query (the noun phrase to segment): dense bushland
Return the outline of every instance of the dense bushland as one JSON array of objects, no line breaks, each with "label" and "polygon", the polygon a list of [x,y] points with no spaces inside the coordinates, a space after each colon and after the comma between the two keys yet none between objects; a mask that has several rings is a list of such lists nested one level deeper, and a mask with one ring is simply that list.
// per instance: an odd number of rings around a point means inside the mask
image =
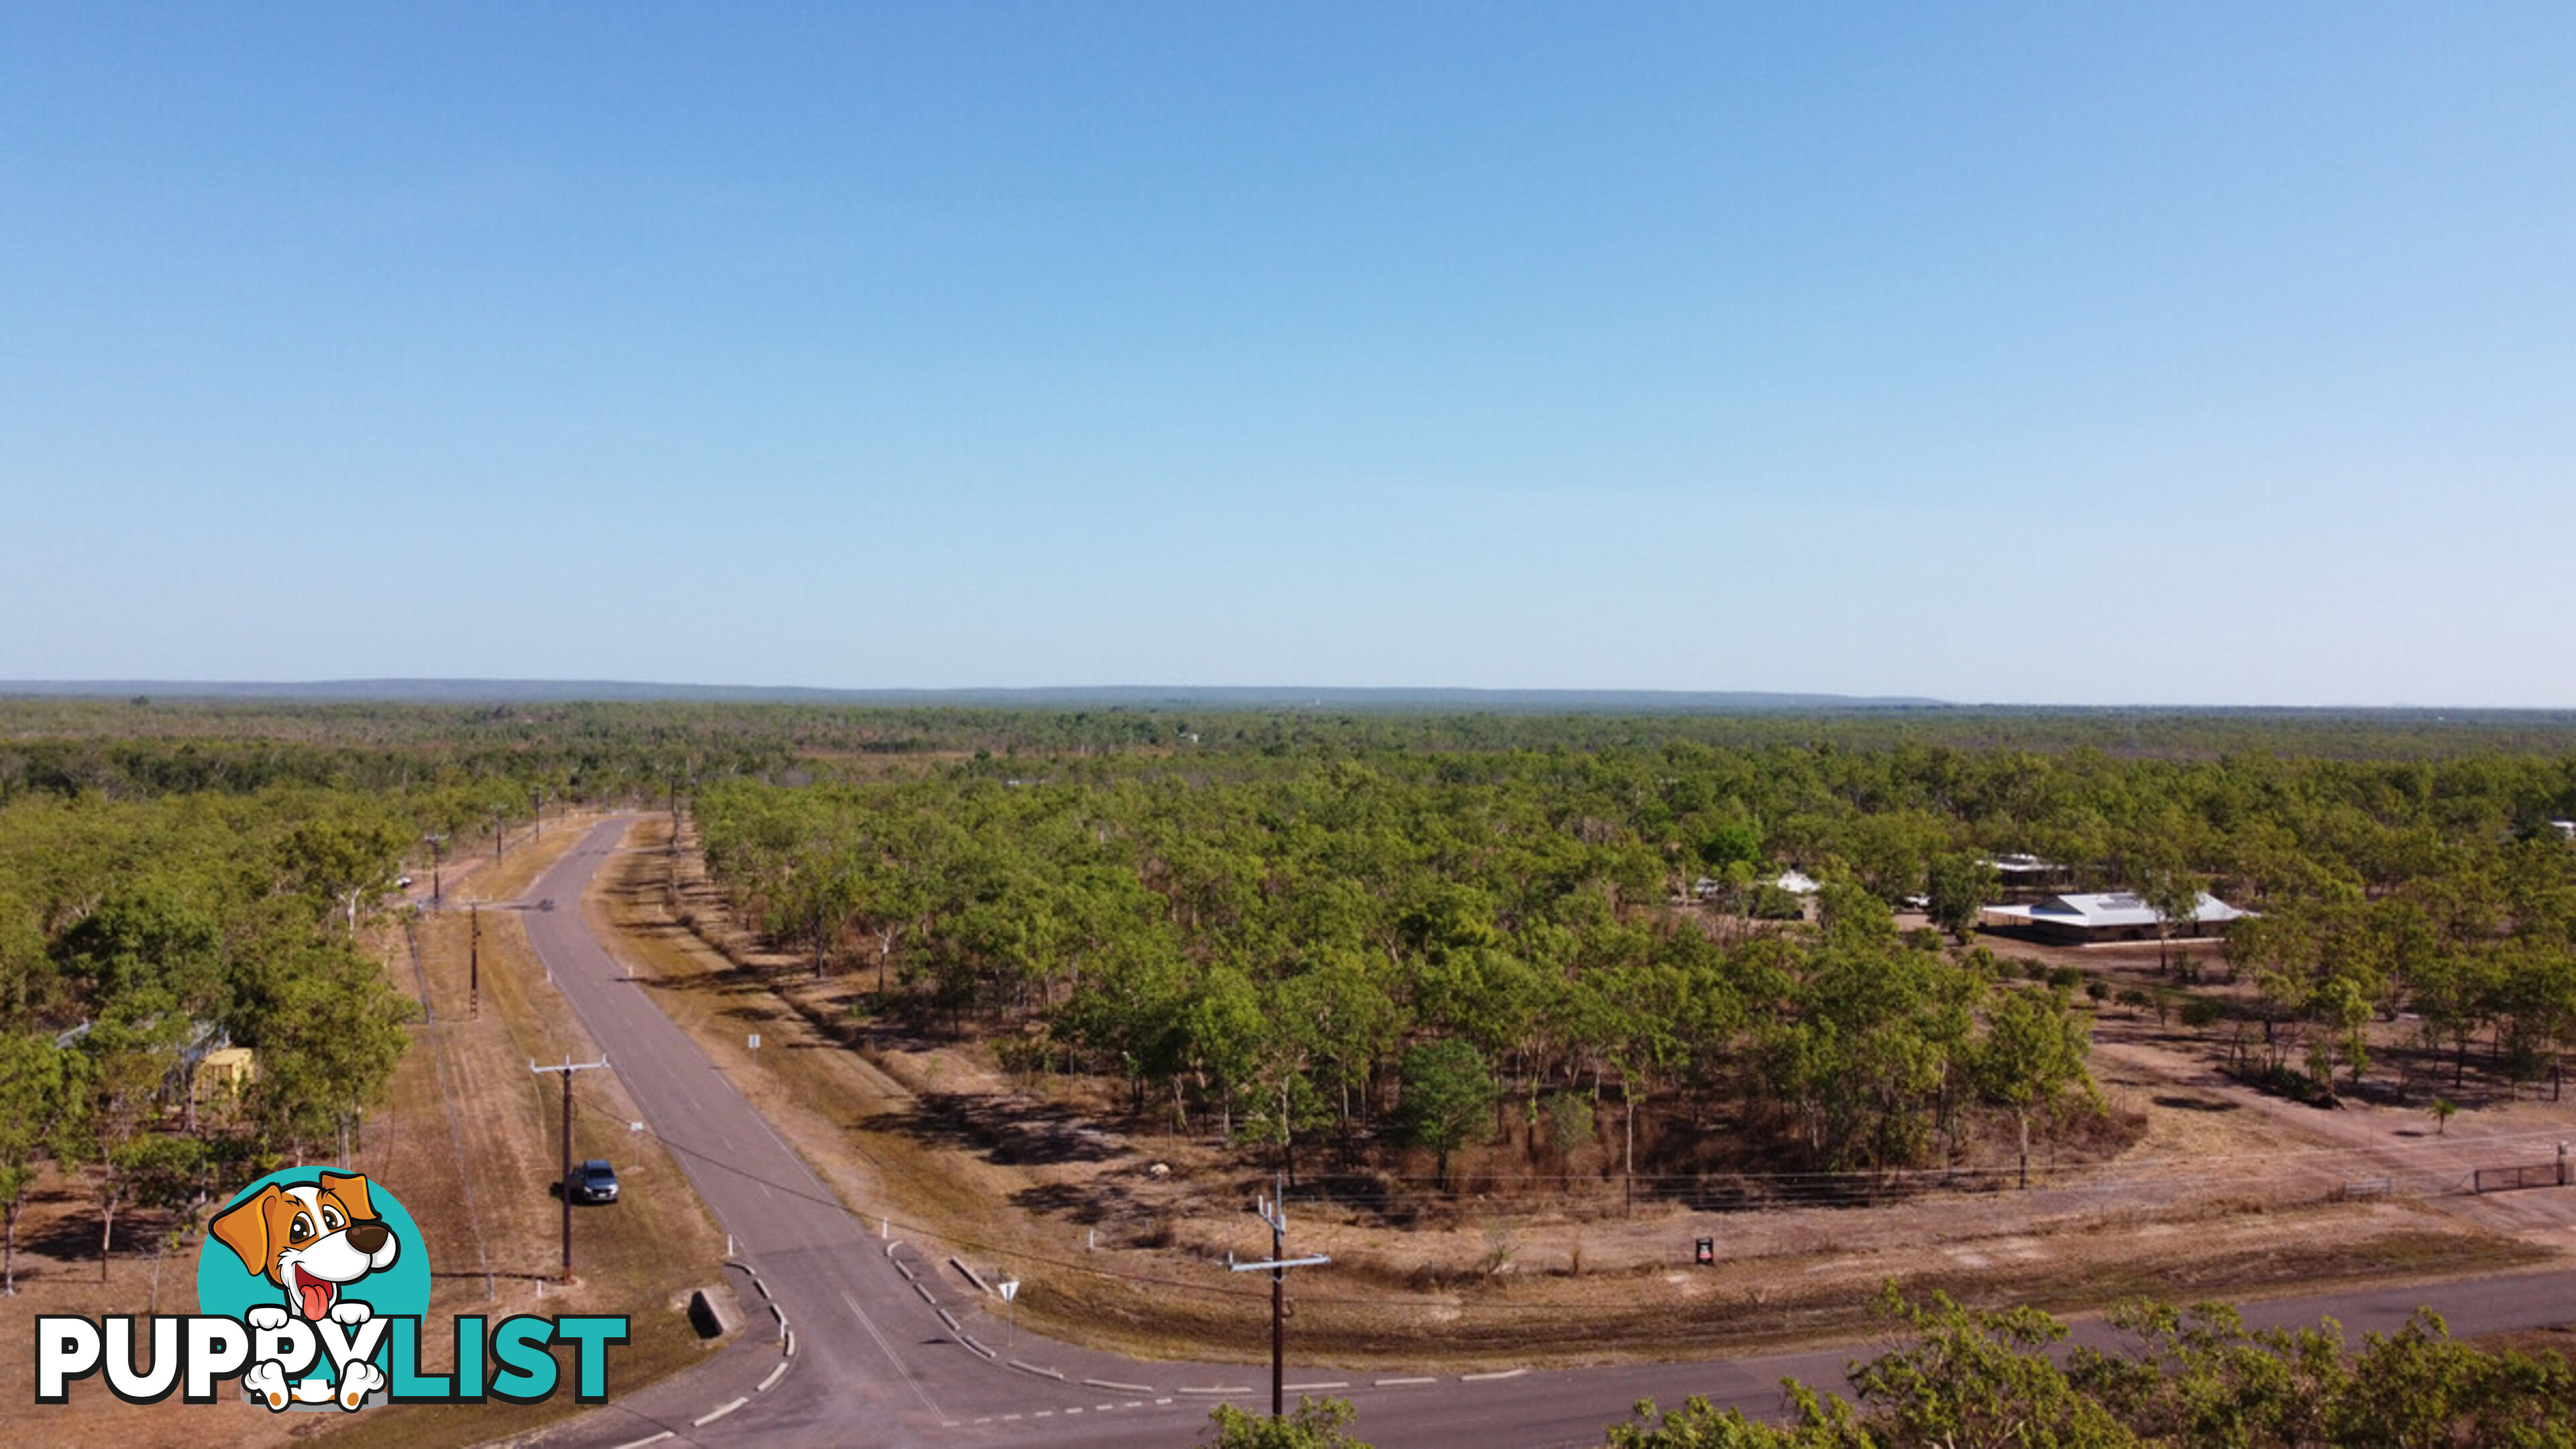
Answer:
[{"label": "dense bushland", "polygon": [[[2176,913],[2203,888],[2264,912],[2226,942],[2227,961],[2259,981],[2265,1068],[2357,1076],[2370,1068],[2365,1023],[2412,1009],[2425,1039],[2521,1081],[2540,1075],[2576,1037],[2576,856],[2546,822],[2576,803],[2576,771],[2566,757],[2501,755],[2380,763],[2246,756],[2189,762],[1942,748],[1720,747],[1677,741],[1641,749],[1197,751],[1039,759],[980,756],[907,781],[793,788],[737,779],[702,792],[697,812],[711,870],[748,916],[822,970],[871,972],[892,1005],[1005,1032],[1014,1064],[1119,1078],[1134,1110],[1273,1146],[1293,1170],[1299,1145],[1411,1140],[1447,1160],[1475,1113],[1406,1105],[1470,1098],[1531,1147],[1633,1126],[1629,1105],[1658,1100],[1676,1121],[1726,1127],[1771,1169],[1884,1170],[1942,1161],[1977,1123],[2043,1127],[2090,1098],[2083,1066],[2089,1002],[2008,979],[1988,956],[1893,930],[1888,903],[1929,890],[1934,914],[1965,927],[1994,886],[1983,856],[2024,850],[2073,865],[2085,885],[2132,888]],[[1814,929],[1761,923],[1742,912],[1787,863],[1826,881]]]},{"label": "dense bushland", "polygon": [[[465,790],[399,798],[281,786],[248,794],[183,794],[139,800],[29,795],[0,806],[0,1206],[13,1270],[17,1222],[42,1158],[82,1177],[98,1199],[103,1251],[120,1208],[192,1212],[217,1192],[280,1163],[328,1152],[343,1161],[359,1117],[378,1104],[403,1049],[410,1005],[358,940],[428,825],[483,815],[496,803]],[[244,1084],[198,1071],[208,1053],[230,1046],[250,1049],[256,1072]]]}]

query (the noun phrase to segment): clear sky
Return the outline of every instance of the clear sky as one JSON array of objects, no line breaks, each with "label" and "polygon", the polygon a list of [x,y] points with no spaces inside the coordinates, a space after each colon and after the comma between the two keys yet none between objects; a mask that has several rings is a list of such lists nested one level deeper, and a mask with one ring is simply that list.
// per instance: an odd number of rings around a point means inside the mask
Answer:
[{"label": "clear sky", "polygon": [[598,678],[865,688],[1150,683],[1808,690],[1998,701],[2576,705],[2576,11],[2550,4],[996,5],[93,6],[0,0],[0,678]]}]

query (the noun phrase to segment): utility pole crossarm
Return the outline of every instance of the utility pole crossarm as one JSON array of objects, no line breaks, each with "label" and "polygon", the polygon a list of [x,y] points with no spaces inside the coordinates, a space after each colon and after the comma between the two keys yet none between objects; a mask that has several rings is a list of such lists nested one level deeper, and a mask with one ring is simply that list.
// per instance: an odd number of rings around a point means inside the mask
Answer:
[{"label": "utility pole crossarm", "polygon": [[1231,1272],[1266,1271],[1272,1275],[1272,1419],[1284,1417],[1284,1373],[1285,1269],[1327,1265],[1331,1260],[1326,1254],[1295,1258],[1286,1257],[1285,1237],[1287,1229],[1283,1179],[1278,1188],[1280,1196],[1271,1198],[1256,1197],[1255,1212],[1273,1233],[1273,1253],[1271,1259],[1249,1263],[1237,1262],[1229,1249],[1226,1262]]},{"label": "utility pole crossarm", "polygon": [[1332,1261],[1328,1255],[1318,1255],[1302,1258],[1245,1263],[1236,1263],[1229,1256],[1229,1269],[1234,1272],[1257,1271],[1326,1265]]}]

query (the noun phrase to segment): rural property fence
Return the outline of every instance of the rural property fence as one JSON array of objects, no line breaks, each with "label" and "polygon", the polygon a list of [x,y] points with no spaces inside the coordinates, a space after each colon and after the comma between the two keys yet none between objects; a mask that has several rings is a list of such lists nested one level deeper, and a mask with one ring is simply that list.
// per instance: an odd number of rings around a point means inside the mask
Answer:
[{"label": "rural property fence", "polygon": [[2568,1185],[2568,1160],[2562,1157],[2556,1162],[2474,1169],[2472,1191],[2481,1194],[2491,1192]]}]

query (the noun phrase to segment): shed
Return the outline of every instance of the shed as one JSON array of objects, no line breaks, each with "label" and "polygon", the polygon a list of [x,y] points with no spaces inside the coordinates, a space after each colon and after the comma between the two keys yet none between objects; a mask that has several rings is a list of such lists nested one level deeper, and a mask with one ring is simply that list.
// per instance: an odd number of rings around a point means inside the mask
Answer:
[{"label": "shed", "polygon": [[1982,862],[1992,870],[2004,901],[2034,900],[2051,891],[2075,884],[2074,872],[2070,867],[2029,854],[2000,854]]},{"label": "shed", "polygon": [[253,1050],[241,1047],[226,1047],[208,1052],[196,1063],[191,1082],[191,1105],[200,1108],[227,1095],[238,1095],[257,1080],[257,1064]]}]

